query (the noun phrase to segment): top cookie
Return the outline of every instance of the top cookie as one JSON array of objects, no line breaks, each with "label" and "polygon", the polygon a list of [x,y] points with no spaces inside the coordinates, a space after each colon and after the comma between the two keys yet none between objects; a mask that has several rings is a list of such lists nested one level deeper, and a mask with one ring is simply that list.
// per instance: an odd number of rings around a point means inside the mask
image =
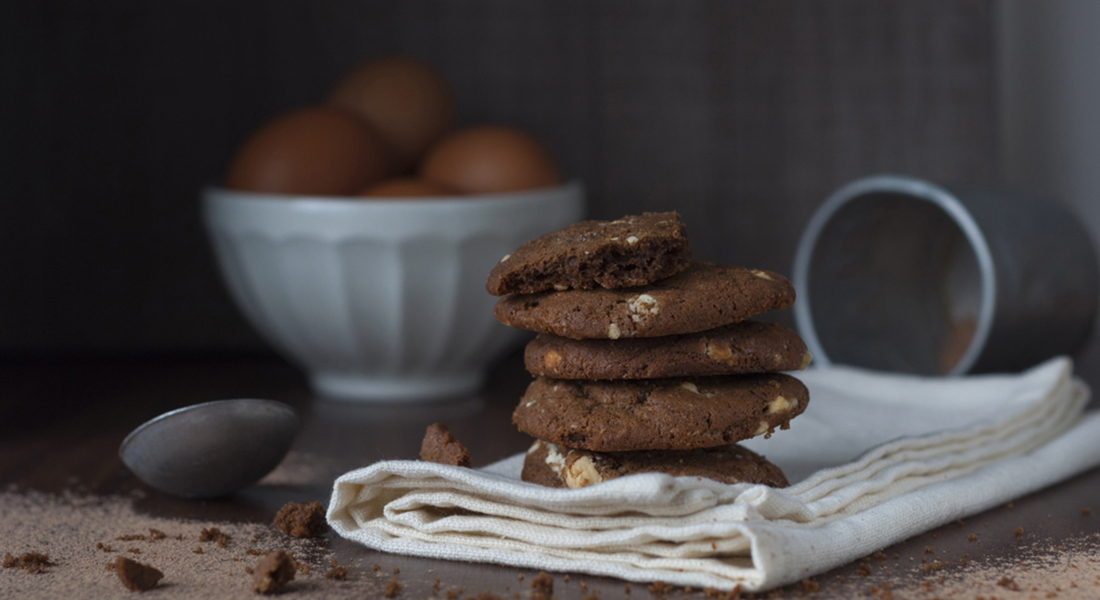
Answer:
[{"label": "top cookie", "polygon": [[640,216],[627,216],[615,221],[587,221],[541,236],[502,258],[490,273],[486,283],[487,292],[497,296],[515,293],[528,294],[550,290],[591,289],[602,287],[608,289],[641,286],[669,277],[685,269],[690,263],[691,255],[685,228],[676,212],[646,213]]},{"label": "top cookie", "polygon": [[771,310],[789,308],[795,300],[795,289],[783,276],[767,271],[696,261],[677,275],[640,288],[617,290],[575,290],[506,296],[496,303],[495,314],[498,320],[508,326],[575,339],[615,339],[633,337],[657,337],[698,332],[741,321]]}]

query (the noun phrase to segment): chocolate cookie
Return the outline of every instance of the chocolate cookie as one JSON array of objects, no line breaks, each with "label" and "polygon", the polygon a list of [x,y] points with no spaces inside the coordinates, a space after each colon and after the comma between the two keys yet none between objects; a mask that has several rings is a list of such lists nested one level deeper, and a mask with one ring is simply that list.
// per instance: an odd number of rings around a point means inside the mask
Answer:
[{"label": "chocolate cookie", "polygon": [[802,339],[793,331],[775,323],[746,321],[703,332],[658,338],[643,338],[612,340],[574,340],[550,334],[540,334],[525,347],[525,362],[527,370],[535,376],[569,379],[643,379],[737,374],[800,370],[808,366],[811,358]]},{"label": "chocolate cookie", "polygon": [[550,290],[607,288],[612,289],[645,285],[673,275],[688,267],[691,257],[685,227],[675,212],[663,213],[645,213],[640,216],[627,216],[615,221],[584,221],[559,231],[552,232],[525,244],[500,260],[489,275],[486,285],[487,292],[497,296],[515,293],[527,294]]},{"label": "chocolate cookie", "polygon": [[505,296],[496,304],[495,315],[504,325],[576,339],[615,339],[633,337],[656,337],[698,332],[741,321],[771,310],[788,308],[795,300],[795,289],[784,277],[772,272],[704,262],[692,262],[690,267],[674,276],[640,288],[613,290],[574,290]]},{"label": "chocolate cookie", "polygon": [[805,409],[810,396],[804,385],[792,377],[777,373],[750,375],[676,379],[610,381],[573,380],[538,378],[530,385],[513,414],[513,421],[520,430],[536,438],[569,447],[603,452],[672,449],[682,450],[720,446],[787,428],[790,420]]},{"label": "chocolate cookie", "polygon": [[735,444],[712,448],[689,450],[647,450],[631,452],[602,453],[567,448],[548,442],[537,440],[527,452],[521,477],[525,481],[549,487],[582,488],[629,474],[658,472],[674,476],[702,477],[729,484],[742,483],[764,484],[774,487],[786,487],[788,483],[782,471],[763,457]]}]

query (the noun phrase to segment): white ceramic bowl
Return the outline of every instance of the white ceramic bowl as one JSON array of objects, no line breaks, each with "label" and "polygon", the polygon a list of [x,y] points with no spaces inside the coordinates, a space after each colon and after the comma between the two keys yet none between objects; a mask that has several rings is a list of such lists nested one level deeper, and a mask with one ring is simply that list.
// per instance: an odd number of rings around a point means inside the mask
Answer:
[{"label": "white ceramic bowl", "polygon": [[516,193],[406,200],[305,197],[241,192],[212,188],[204,192],[204,217],[222,273],[232,295],[245,316],[274,347],[309,373],[314,390],[322,396],[351,400],[397,400],[430,399],[471,393],[482,384],[488,365],[522,335],[498,323],[492,314],[496,300],[483,287],[489,271],[504,255],[541,234],[567,226],[583,217],[584,188],[576,182],[557,187]]}]

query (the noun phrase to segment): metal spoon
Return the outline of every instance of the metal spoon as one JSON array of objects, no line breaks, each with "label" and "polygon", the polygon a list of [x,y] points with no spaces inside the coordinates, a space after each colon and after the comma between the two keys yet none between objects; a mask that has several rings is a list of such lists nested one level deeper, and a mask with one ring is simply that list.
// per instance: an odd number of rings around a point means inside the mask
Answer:
[{"label": "metal spoon", "polygon": [[121,459],[137,477],[150,486],[170,494],[191,498],[209,498],[228,494],[253,484],[273,470],[286,455],[300,427],[300,422],[293,408],[284,403],[258,399],[237,399],[202,403],[167,412],[139,426],[125,438],[118,451]]}]

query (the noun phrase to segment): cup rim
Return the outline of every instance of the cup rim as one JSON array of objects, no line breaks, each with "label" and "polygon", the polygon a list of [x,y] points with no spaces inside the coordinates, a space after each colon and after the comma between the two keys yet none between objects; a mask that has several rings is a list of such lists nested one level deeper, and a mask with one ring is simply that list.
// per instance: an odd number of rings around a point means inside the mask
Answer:
[{"label": "cup rim", "polygon": [[860,178],[834,191],[814,213],[802,235],[797,248],[792,273],[792,282],[798,294],[798,300],[794,306],[795,321],[799,331],[818,366],[829,366],[833,364],[822,346],[815,327],[811,310],[812,298],[809,287],[809,269],[820,236],[826,225],[844,206],[858,198],[873,193],[893,193],[932,203],[942,210],[961,230],[976,258],[981,276],[981,296],[976,329],[963,355],[945,375],[956,376],[965,374],[975,365],[989,337],[996,310],[996,293],[997,282],[992,253],[988,243],[970,212],[956,196],[945,188],[922,179],[902,175],[883,174]]}]

